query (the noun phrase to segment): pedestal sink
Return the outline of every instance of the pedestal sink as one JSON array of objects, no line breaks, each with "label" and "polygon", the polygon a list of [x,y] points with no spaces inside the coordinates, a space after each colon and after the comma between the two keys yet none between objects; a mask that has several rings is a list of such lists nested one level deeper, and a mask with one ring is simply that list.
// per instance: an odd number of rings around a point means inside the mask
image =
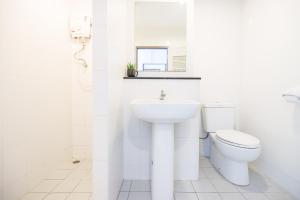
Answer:
[{"label": "pedestal sink", "polygon": [[200,105],[198,102],[191,100],[170,100],[148,99],[138,99],[131,102],[131,106],[136,117],[145,121],[152,123],[152,180],[151,184],[152,192],[152,200],[173,200],[174,174],[174,124],[194,117],[199,109]]}]

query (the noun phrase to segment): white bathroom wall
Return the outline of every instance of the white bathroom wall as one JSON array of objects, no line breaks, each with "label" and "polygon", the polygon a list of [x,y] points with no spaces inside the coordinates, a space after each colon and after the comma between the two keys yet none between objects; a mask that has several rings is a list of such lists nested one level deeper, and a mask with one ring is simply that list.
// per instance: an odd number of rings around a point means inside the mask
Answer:
[{"label": "white bathroom wall", "polygon": [[[88,67],[84,68],[81,64],[77,62],[73,59],[72,72],[72,145],[73,159],[79,159],[79,160],[92,158],[92,70],[92,49],[93,35],[89,41],[88,39],[87,45],[85,49],[80,55],[87,61]],[[82,16],[86,15],[92,17],[92,1],[80,0],[73,0],[71,5],[71,12],[70,16]],[[70,44],[72,47],[72,53],[74,53],[81,48],[81,44],[77,40],[72,40]]]},{"label": "white bathroom wall", "polygon": [[242,7],[243,19],[243,70],[241,94],[241,103],[240,124],[242,130],[254,135],[260,139],[263,149],[261,157],[255,164],[258,169],[273,178],[276,182],[300,199],[300,162],[298,153],[300,152],[300,104],[291,104],[284,101],[282,95],[288,88],[300,85],[300,61],[299,57],[300,47],[300,15],[299,11],[300,7],[300,2],[297,0],[245,0]]},{"label": "white bathroom wall", "polygon": [[122,80],[124,68],[127,62],[127,58],[128,36],[126,35],[128,32],[126,23],[127,19],[127,5],[126,1],[120,0],[93,0],[93,12],[94,24],[93,35],[94,39],[93,46],[93,91],[94,105],[93,109],[94,113],[93,147],[94,169],[94,199],[105,200],[116,200],[123,178],[123,146],[122,139],[123,135],[121,98],[122,90]]},{"label": "white bathroom wall", "polygon": [[[133,115],[130,103],[132,100],[140,98],[159,98],[161,90],[165,90],[168,99],[187,99],[200,100],[200,80],[123,80],[123,95],[122,99],[123,103],[124,125],[124,179],[148,180],[150,179],[151,161],[151,124],[138,119]],[[200,121],[198,115],[197,117],[175,126],[175,180],[190,180],[198,178],[199,141],[199,127]]]},{"label": "white bathroom wall", "polygon": [[[241,40],[241,14],[240,12],[241,0],[196,0],[194,6],[194,13],[195,17],[194,21],[194,38],[193,69],[194,75],[202,77],[200,85],[201,97],[201,103],[213,102],[214,101],[230,102],[236,105],[238,110],[239,104],[240,76],[241,63],[240,62],[240,52],[241,48],[240,44]],[[204,141],[200,140],[200,150],[201,154],[208,155],[209,151],[208,145],[204,145],[202,142],[206,143],[209,140]],[[202,137],[206,135],[201,128],[202,132]]]},{"label": "white bathroom wall", "polygon": [[226,101],[238,104],[239,85],[240,81],[239,75],[240,69],[240,26],[241,22],[240,15],[240,0],[197,0],[195,3],[195,20],[194,24],[195,28],[194,39],[195,50],[193,62],[194,70],[194,76],[202,76],[201,85],[201,100],[203,103],[213,101]]},{"label": "white bathroom wall", "polygon": [[4,177],[4,186],[1,199],[10,200],[19,199],[22,194],[36,185],[41,178],[45,178],[45,172],[49,172],[59,161],[71,159],[71,67],[72,63],[71,50],[68,29],[69,2],[60,0],[46,0],[42,1],[34,0],[23,1],[19,0],[1,0],[0,5],[0,22],[1,26],[0,39],[0,52],[1,56],[0,63],[1,110],[0,114],[1,134],[1,147],[4,153],[1,162]]}]

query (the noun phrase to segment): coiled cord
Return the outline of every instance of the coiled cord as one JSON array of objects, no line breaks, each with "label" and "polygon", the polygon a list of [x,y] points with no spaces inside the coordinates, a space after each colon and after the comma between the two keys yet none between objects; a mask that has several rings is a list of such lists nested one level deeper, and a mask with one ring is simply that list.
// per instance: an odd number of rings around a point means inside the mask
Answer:
[{"label": "coiled cord", "polygon": [[85,68],[89,67],[88,66],[87,62],[84,58],[80,57],[78,57],[80,54],[81,53],[85,50],[86,45],[86,41],[83,37],[81,41],[82,46],[80,50],[79,50],[73,54],[73,58],[78,62],[82,64],[81,65]]}]

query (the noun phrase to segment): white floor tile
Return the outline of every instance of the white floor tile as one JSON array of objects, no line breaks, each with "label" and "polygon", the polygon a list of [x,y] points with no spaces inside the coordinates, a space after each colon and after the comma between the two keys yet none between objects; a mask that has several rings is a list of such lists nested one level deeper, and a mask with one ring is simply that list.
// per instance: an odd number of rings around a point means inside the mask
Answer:
[{"label": "white floor tile", "polygon": [[176,193],[175,196],[175,200],[198,200],[196,193]]},{"label": "white floor tile", "polygon": [[87,193],[71,193],[66,200],[90,200],[91,196],[91,194]]},{"label": "white floor tile", "polygon": [[262,193],[243,193],[244,198],[247,200],[268,200],[268,198]]},{"label": "white floor tile", "polygon": [[218,193],[197,193],[198,199],[199,200],[221,200],[221,199]]},{"label": "white floor tile", "polygon": [[269,184],[271,185],[267,185],[269,186],[267,187],[265,192],[268,193],[285,193],[285,191],[281,188],[278,186],[274,184]]},{"label": "white floor tile", "polygon": [[86,193],[84,192],[92,193],[93,190],[92,181],[88,180],[82,180],[75,189],[74,192],[77,192],[82,193],[80,192]]},{"label": "white floor tile", "polygon": [[44,200],[66,200],[66,199],[69,195],[69,193],[51,193],[53,194],[49,194]]},{"label": "white floor tile", "polygon": [[67,177],[71,172],[71,170],[56,170],[54,171],[47,176],[46,179],[58,180],[62,180],[67,178]]},{"label": "white floor tile", "polygon": [[91,179],[92,177],[92,171],[90,170],[83,170],[75,169],[77,170],[73,170],[73,171],[68,177],[68,179],[77,179],[84,180]]},{"label": "white floor tile", "polygon": [[260,180],[250,180],[250,184],[247,186],[239,186],[238,189],[240,192],[245,193],[283,193],[284,191],[279,187],[274,184],[267,182],[267,180],[262,179]]},{"label": "white floor tile", "polygon": [[42,200],[46,197],[48,193],[29,193],[25,195],[22,199],[23,200]]},{"label": "white floor tile", "polygon": [[238,192],[238,190],[235,186],[224,179],[210,179],[210,180],[215,187],[218,192],[230,192],[235,193],[233,192]]},{"label": "white floor tile", "polygon": [[205,177],[212,178],[222,178],[222,176],[217,172],[215,168],[211,167],[212,168],[203,168],[204,174],[207,176]]},{"label": "white floor tile", "polygon": [[33,189],[33,192],[49,193],[50,192],[60,183],[63,181],[60,180],[43,180],[38,186]]},{"label": "white floor tile", "polygon": [[216,190],[214,186],[212,185],[208,179],[201,179],[197,181],[192,181],[193,186],[196,192],[216,192]]},{"label": "white floor tile", "polygon": [[122,184],[120,192],[121,191],[122,192],[126,192],[130,191],[131,184],[132,182],[128,180],[124,180]]},{"label": "white floor tile", "polygon": [[204,166],[204,168],[207,167],[212,167],[211,163],[210,163],[209,159],[205,158],[201,159],[199,161],[199,167],[203,168]]},{"label": "white floor tile", "polygon": [[92,192],[90,199],[91,200],[96,200],[93,193]]},{"label": "white floor tile", "polygon": [[203,169],[204,168],[199,168],[199,179],[203,178],[207,178],[207,177]]},{"label": "white floor tile", "polygon": [[283,193],[266,193],[267,198],[270,200],[293,200],[294,198],[293,199],[290,195]]},{"label": "white floor tile", "polygon": [[63,163],[59,165],[57,169],[62,170],[70,170],[75,169],[79,167],[80,163],[76,164],[73,164],[72,161],[67,161],[63,162]]},{"label": "white floor tile", "polygon": [[174,191],[177,192],[195,192],[192,185],[191,181],[175,181],[174,186]]},{"label": "white floor tile", "polygon": [[249,175],[250,183],[262,184],[267,184],[268,186],[269,181],[266,177],[262,175],[251,169],[249,169]]},{"label": "white floor tile", "polygon": [[79,184],[80,180],[70,180],[68,179],[64,181],[59,184],[54,190],[54,192],[73,192],[77,185]]},{"label": "white floor tile", "polygon": [[222,200],[245,200],[243,196],[239,193],[220,193],[220,197],[221,195]]},{"label": "white floor tile", "polygon": [[130,192],[128,199],[129,200],[151,200],[151,193],[149,192]]},{"label": "white floor tile", "polygon": [[266,192],[268,187],[270,186],[266,185],[257,185],[253,183],[249,182],[251,183],[247,186],[238,186],[238,190],[243,193],[262,193]]},{"label": "white floor tile", "polygon": [[92,168],[92,164],[93,164],[91,160],[87,160],[83,161],[79,166],[78,169],[83,170],[91,170]]},{"label": "white floor tile", "polygon": [[118,200],[127,200],[129,195],[129,192],[120,192],[119,197],[118,195]]},{"label": "white floor tile", "polygon": [[136,181],[132,181],[131,190],[129,191],[133,191],[138,192],[136,191],[142,192],[140,191],[146,192],[151,191],[151,188],[150,181],[146,181],[134,180]]}]

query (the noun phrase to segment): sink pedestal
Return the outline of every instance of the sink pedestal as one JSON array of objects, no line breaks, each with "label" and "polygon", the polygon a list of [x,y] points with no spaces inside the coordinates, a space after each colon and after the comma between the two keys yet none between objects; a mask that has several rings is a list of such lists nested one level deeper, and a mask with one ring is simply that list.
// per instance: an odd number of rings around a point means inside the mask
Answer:
[{"label": "sink pedestal", "polygon": [[174,175],[174,123],[153,123],[152,128],[152,180],[151,184],[152,190],[152,200],[173,200]]},{"label": "sink pedestal", "polygon": [[131,102],[135,116],[147,122],[152,123],[152,180],[151,184],[152,188],[152,200],[173,200],[174,172],[174,124],[179,123],[194,117],[199,109],[199,102],[188,100],[170,100],[148,99],[139,99]]}]

